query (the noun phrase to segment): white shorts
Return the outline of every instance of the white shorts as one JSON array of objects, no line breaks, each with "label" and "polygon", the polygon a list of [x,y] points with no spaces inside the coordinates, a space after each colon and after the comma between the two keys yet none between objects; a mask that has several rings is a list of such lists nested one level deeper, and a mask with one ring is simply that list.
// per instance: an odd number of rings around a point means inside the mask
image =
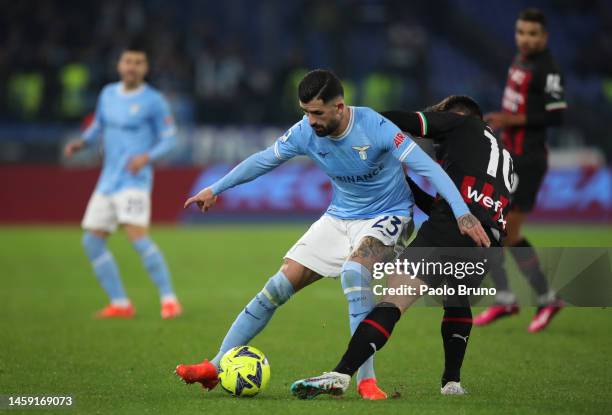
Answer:
[{"label": "white shorts", "polygon": [[291,259],[325,277],[339,277],[344,263],[352,252],[357,248],[364,237],[370,236],[375,238],[387,246],[394,246],[401,242],[407,242],[413,227],[411,217],[393,216],[386,215],[370,219],[358,219],[350,220],[340,219],[329,215],[325,215],[311,225],[308,230],[294,245],[286,254],[285,258]]},{"label": "white shorts", "polygon": [[150,222],[151,208],[151,197],[148,191],[137,189],[126,189],[114,194],[108,195],[102,194],[97,192],[93,193],[88,203],[84,217],[81,224],[82,228],[89,230],[101,230],[109,232],[114,232],[119,224],[127,224],[148,227]]}]

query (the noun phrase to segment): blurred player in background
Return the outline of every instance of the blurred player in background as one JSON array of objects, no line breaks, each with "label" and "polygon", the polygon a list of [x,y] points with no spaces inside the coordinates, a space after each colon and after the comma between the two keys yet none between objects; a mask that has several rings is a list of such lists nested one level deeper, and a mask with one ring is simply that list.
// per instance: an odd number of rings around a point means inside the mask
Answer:
[{"label": "blurred player in background", "polygon": [[158,288],[161,299],[161,316],[165,319],[179,316],[182,310],[172,287],[170,274],[163,255],[148,234],[151,211],[151,196],[153,177],[152,163],[168,153],[176,145],[176,130],[168,104],[160,92],[146,83],[144,79],[148,71],[148,62],[145,50],[137,45],[132,45],[123,50],[117,66],[121,81],[105,86],[99,96],[94,119],[92,123],[80,139],[68,143],[65,148],[65,157],[70,157],[83,148],[93,145],[103,136],[104,159],[102,171],[83,218],[82,226],[85,231],[82,242],[95,274],[110,300],[110,304],[96,315],[101,318],[131,318],[135,312],[122,284],[116,262],[106,245],[108,236],[115,231],[119,224],[123,227],[134,248],[139,254],[148,273]]},{"label": "blurred player in background", "polygon": [[[298,155],[307,155],[330,177],[334,191],[332,202],[326,212],[287,253],[280,269],[242,311],[232,325],[214,359],[193,365],[178,365],[175,372],[188,383],[199,382],[209,390],[218,384],[218,365],[224,353],[234,347],[248,344],[267,324],[278,307],[287,302],[294,293],[325,276],[340,277],[348,304],[351,334],[375,304],[370,285],[374,263],[387,261],[395,257],[394,248],[406,227],[411,224],[413,198],[405,181],[402,166],[403,162],[416,173],[427,177],[450,206],[455,230],[472,238],[478,244],[487,246],[490,242],[480,223],[470,212],[454,184],[439,166],[394,124],[370,108],[346,106],[341,82],[331,71],[315,69],[302,79],[298,88],[299,102],[305,116],[267,149],[249,157],[217,182],[187,200],[186,206],[196,203],[203,212],[216,203],[217,195],[237,185],[253,180]],[[386,399],[386,394],[377,387],[372,359],[365,359],[358,374],[358,393],[365,399]]]},{"label": "blurred player in background", "polygon": [[[505,233],[508,204],[512,178],[512,158],[482,119],[482,113],[478,104],[468,96],[450,96],[423,112],[388,111],[382,114],[403,130],[415,136],[432,139],[436,147],[436,158],[459,189],[472,214],[481,221],[493,247],[501,249],[501,238]],[[301,399],[309,399],[321,394],[339,395],[344,393],[357,367],[385,345],[401,315],[420,295],[385,295],[382,300],[363,320],[353,335],[347,351],[334,370],[316,377],[297,381],[291,386],[292,393]],[[445,200],[425,193],[407,176],[418,207],[429,216],[418,231],[416,237],[399,257],[401,261],[437,263],[450,261],[464,263],[486,263],[491,250],[477,249],[478,245],[470,238],[460,233],[451,208]],[[441,326],[445,363],[441,381],[441,393],[445,395],[461,395],[467,393],[460,383],[460,373],[472,326],[472,314],[469,298],[464,295],[450,295],[443,298],[444,311]],[[412,286],[418,294],[421,284],[436,288],[443,283],[456,288],[459,282],[476,288],[484,276],[461,279],[436,275],[416,275],[417,279],[412,280],[405,275],[390,274],[386,286],[393,289]]]},{"label": "blurred player in background", "polygon": [[[557,312],[563,307],[563,303],[550,288],[540,265],[537,254],[530,243],[521,233],[523,223],[535,205],[538,192],[548,167],[546,140],[548,127],[560,125],[567,105],[564,99],[563,80],[560,71],[547,46],[548,36],[545,16],[540,10],[530,8],[521,12],[516,23],[515,37],[518,53],[510,67],[502,104],[502,111],[486,114],[485,119],[493,129],[502,129],[502,141],[513,157],[516,176],[508,219],[508,236],[505,243],[512,253],[520,269],[538,295],[538,310],[527,329],[531,332],[536,332],[545,328]],[[476,317],[475,324],[480,326],[489,324],[502,317],[516,314],[520,311],[515,296],[510,290],[502,257],[492,269],[491,274],[498,290],[495,304]]]}]

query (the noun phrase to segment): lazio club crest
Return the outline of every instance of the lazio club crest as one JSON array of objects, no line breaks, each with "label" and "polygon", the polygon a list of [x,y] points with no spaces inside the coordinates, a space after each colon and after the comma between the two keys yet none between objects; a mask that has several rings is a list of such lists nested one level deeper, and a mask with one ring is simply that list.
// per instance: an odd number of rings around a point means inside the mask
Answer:
[{"label": "lazio club crest", "polygon": [[368,145],[366,146],[353,146],[352,148],[358,152],[360,159],[365,160],[367,159],[367,150],[371,147]]}]

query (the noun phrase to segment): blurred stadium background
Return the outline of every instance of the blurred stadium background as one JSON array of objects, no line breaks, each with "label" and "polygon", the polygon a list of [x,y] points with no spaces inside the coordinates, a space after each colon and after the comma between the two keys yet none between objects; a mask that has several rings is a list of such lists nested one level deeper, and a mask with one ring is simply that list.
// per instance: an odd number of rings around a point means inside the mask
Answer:
[{"label": "blurred stadium background", "polygon": [[228,0],[223,2],[187,0],[171,3],[163,1],[0,1],[0,167],[1,223],[79,222],[96,177],[101,154],[93,149],[68,162],[61,157],[61,147],[88,123],[102,85],[117,79],[115,64],[121,47],[132,37],[144,38],[150,49],[151,73],[147,80],[162,90],[170,101],[180,129],[180,146],[156,173],[154,220],[168,222],[197,220],[317,217],[328,204],[330,187],[325,176],[305,160],[293,162],[254,183],[229,191],[208,218],[182,213],[181,203],[191,190],[213,181],[240,160],[271,142],[300,117],[296,103],[295,85],[308,68],[331,67],[344,79],[349,103],[383,110],[393,108],[420,109],[453,92],[474,96],[488,112],[499,108],[508,65],[514,54],[513,26],[518,12],[528,6],[540,6],[549,17],[550,47],[565,73],[568,110],[564,126],[551,132],[551,167],[532,219],[561,222],[610,222],[612,206],[612,116],[612,3],[603,0],[497,1],[452,0],[406,1],[345,0],[333,1]]},{"label": "blurred stadium background", "polygon": [[[207,215],[181,209],[187,194],[215,180],[243,158],[270,143],[299,118],[295,88],[304,71],[316,67],[331,67],[343,78],[350,104],[386,108],[420,109],[451,93],[473,95],[487,112],[499,109],[508,66],[515,52],[513,33],[517,12],[530,5],[542,8],[549,18],[550,46],[565,73],[568,108],[565,125],[550,133],[550,169],[526,233],[536,246],[612,246],[612,2],[604,0],[429,0],[425,1],[323,0],[178,0],[84,1],[69,0],[0,0],[0,321],[0,394],[75,395],[76,413],[175,413],[246,411],[253,413],[309,413],[344,409],[353,414],[374,413],[373,407],[358,400],[354,391],[342,401],[322,400],[306,404],[289,399],[288,385],[298,377],[324,371],[342,351],[347,340],[346,305],[336,281],[328,279],[295,297],[254,343],[269,356],[273,372],[270,390],[253,400],[229,400],[219,389],[203,397],[201,388],[181,386],[171,371],[178,362],[194,362],[213,353],[235,315],[277,267],[285,251],[326,207],[331,191],[327,178],[306,160],[295,160],[256,181],[227,192]],[[442,362],[439,335],[439,308],[412,309],[377,362],[383,388],[404,397],[380,403],[381,413],[461,413],[608,413],[611,406],[609,388],[612,371],[609,310],[567,308],[546,332],[533,336],[525,332],[533,310],[473,333],[463,374],[471,394],[467,400],[443,399],[437,389]],[[81,247],[79,223],[98,174],[101,154],[94,148],[69,161],[62,159],[62,146],[88,125],[100,87],[117,79],[115,65],[122,46],[132,37],[145,37],[150,48],[151,75],[147,79],[168,97],[179,127],[180,145],[156,170],[153,211],[153,235],[165,254],[186,314],[174,321],[161,321],[154,287],[124,236],[109,241],[138,314],[132,321],[95,321],[91,314],[106,302]],[[174,226],[195,223],[222,222],[204,227]],[[530,292],[522,278],[512,288]],[[270,227],[267,221],[280,219],[284,224]]]}]

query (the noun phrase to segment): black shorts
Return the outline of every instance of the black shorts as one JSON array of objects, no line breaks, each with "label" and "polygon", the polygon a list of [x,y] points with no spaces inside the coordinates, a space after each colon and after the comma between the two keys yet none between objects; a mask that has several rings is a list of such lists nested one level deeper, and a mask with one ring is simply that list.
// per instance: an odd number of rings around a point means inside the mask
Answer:
[{"label": "black shorts", "polygon": [[537,200],[537,196],[547,170],[548,164],[546,157],[527,157],[513,156],[513,163],[515,175],[514,178],[515,182],[514,191],[511,195],[510,209],[517,209],[522,212],[529,212],[533,210]]},{"label": "black shorts", "polygon": [[[415,238],[399,256],[400,261],[406,260],[414,263],[429,264],[430,268],[425,272],[415,275],[430,287],[434,288],[442,286],[451,287],[458,293],[462,287],[473,288],[478,288],[489,271],[489,256],[493,253],[492,249],[477,247],[470,237],[461,234],[455,221],[437,221],[427,220],[420,228]],[[442,298],[444,306],[461,307],[469,306],[469,296],[456,294]],[[491,247],[502,249],[501,244],[489,229],[485,229],[491,241]]]}]

